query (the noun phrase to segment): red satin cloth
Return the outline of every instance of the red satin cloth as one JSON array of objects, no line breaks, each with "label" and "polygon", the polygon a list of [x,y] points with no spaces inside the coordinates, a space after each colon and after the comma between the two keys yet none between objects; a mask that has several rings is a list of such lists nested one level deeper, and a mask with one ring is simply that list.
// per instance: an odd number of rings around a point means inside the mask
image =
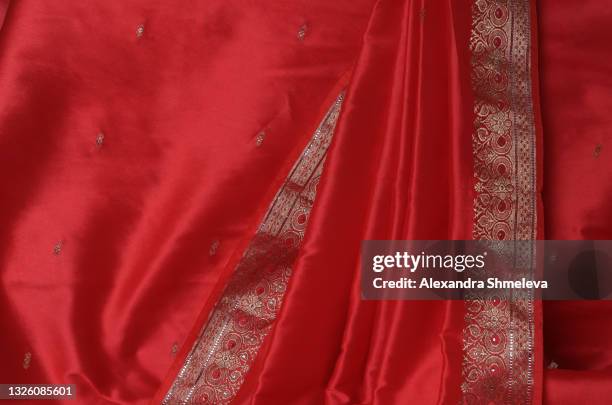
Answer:
[{"label": "red satin cloth", "polygon": [[254,405],[275,404],[456,404],[461,400],[463,302],[373,302],[360,300],[359,255],[361,239],[471,239],[473,197],[471,149],[472,109],[469,48],[456,44],[467,44],[471,21],[469,8],[450,1],[428,3],[424,14],[420,2],[378,2],[371,16],[335,137],[301,257],[276,326],[250,375],[234,403]]},{"label": "red satin cloth", "polygon": [[[78,404],[146,404],[156,392],[202,307],[222,275],[228,261],[252,235],[261,215],[318,123],[340,81],[355,61],[372,5],[371,0],[265,2],[233,1],[182,2],[141,0],[125,2],[11,0],[0,34],[0,174],[4,186],[0,203],[0,262],[2,286],[0,293],[0,383],[76,383]],[[305,39],[297,38],[303,24],[308,26]],[[32,353],[29,367],[23,368],[25,353]],[[260,147],[256,138],[263,130],[266,135]],[[100,133],[105,134],[101,146],[97,141]],[[219,241],[213,256],[208,250]],[[61,251],[56,254],[55,247],[61,240]]]},{"label": "red satin cloth", "polygon": [[[544,191],[546,239],[612,239],[612,167],[611,163],[612,141],[612,56],[610,52],[612,3],[593,0],[582,1],[579,8],[573,1],[541,0],[539,4],[542,105],[544,129]],[[555,362],[560,368],[545,371],[544,394],[545,404],[570,405],[583,403],[609,405],[612,401],[612,301],[598,302],[544,302],[544,335],[545,365]]]},{"label": "red satin cloth", "polygon": [[[234,404],[246,405],[389,404],[447,405],[461,403],[463,302],[364,302],[359,297],[359,247],[362,239],[471,239],[474,195],[472,150],[473,104],[469,42],[472,14],[470,1],[363,0],[256,2],[241,0],[186,1],[132,0],[128,2],[5,0],[0,7],[7,14],[0,32],[0,174],[4,185],[0,203],[0,355],[0,383],[76,384],[78,404],[145,404],[162,397],[188,347],[187,336],[252,236],[268,204],[330,103],[344,86],[348,92],[302,250],[280,314]],[[545,232],[540,235],[550,239],[612,238],[612,197],[610,64],[606,64],[611,7],[595,0],[581,2],[543,0],[538,3],[540,64],[533,76],[540,79],[543,140],[540,162]],[[611,403],[611,306],[606,304],[544,304],[544,344],[539,365],[555,361],[561,369],[538,371],[535,388],[549,405]]]}]

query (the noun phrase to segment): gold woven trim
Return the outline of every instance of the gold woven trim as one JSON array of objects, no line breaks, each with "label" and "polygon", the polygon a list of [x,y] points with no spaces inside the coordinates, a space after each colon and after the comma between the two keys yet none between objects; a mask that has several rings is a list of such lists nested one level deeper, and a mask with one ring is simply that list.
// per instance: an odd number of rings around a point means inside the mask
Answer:
[{"label": "gold woven trim", "polygon": [[183,365],[164,399],[162,404],[227,404],[235,397],[278,313],[291,275],[292,267],[303,239],[327,152],[333,136],[344,95],[340,94],[320,124],[272,202],[256,234],[245,251],[222,295],[196,340]]},{"label": "gold woven trim", "polygon": [[[475,130],[473,134],[473,147],[475,186],[473,238],[481,240],[535,241],[536,235],[536,150],[531,77],[531,25],[530,4],[529,0],[474,0],[470,46],[472,53],[472,79],[475,96]],[[532,404],[534,356],[534,315],[533,292],[521,293],[511,292],[505,297],[487,297],[468,291],[463,336],[464,349],[462,373],[463,403],[473,405],[512,404]],[[513,256],[517,261],[517,272],[534,272],[534,243],[515,243]]]}]

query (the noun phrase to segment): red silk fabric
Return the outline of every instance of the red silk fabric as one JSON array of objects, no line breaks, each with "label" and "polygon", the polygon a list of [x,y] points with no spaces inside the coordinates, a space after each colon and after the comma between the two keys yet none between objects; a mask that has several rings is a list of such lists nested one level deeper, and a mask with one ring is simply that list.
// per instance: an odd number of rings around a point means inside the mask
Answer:
[{"label": "red silk fabric", "polygon": [[[305,238],[281,312],[233,404],[256,405],[283,404],[456,404],[461,402],[464,312],[463,302],[364,302],[359,295],[359,247],[362,239],[471,239],[473,225],[474,173],[472,142],[474,114],[470,47],[473,1],[362,0],[257,2],[238,0],[181,2],[133,0],[127,2],[6,0],[0,3],[0,70],[0,171],[4,185],[0,205],[0,355],[0,383],[77,384],[77,404],[158,404],[177,373],[193,338],[194,326],[204,321],[270,202],[323,115],[343,87],[348,91]],[[612,239],[612,182],[609,66],[606,54],[612,10],[602,2],[538,1],[537,39],[531,49],[541,57],[532,77],[541,83],[541,100],[534,96],[536,110],[541,112],[538,182],[544,186],[540,236],[550,239]],[[569,405],[588,400],[591,405],[610,403],[611,358],[609,317],[612,307],[606,303],[545,303],[543,329],[539,322],[534,404]],[[561,369],[542,370],[553,360]]]},{"label": "red silk fabric", "polygon": [[[612,239],[612,168],[610,156],[612,142],[612,99],[610,89],[611,59],[609,42],[612,37],[608,22],[612,17],[612,6],[598,1],[585,1],[577,9],[574,2],[543,0],[539,2],[540,28],[540,48],[544,142],[544,190],[546,239]],[[544,336],[545,364],[556,363],[560,368],[546,370],[544,384],[545,404],[568,405],[583,403],[606,405],[612,401],[612,326],[611,320],[612,302],[544,302]]]},{"label": "red silk fabric", "polygon": [[473,172],[471,157],[472,100],[470,94],[469,48],[457,44],[467,44],[471,22],[469,8],[458,7],[452,2],[430,2],[423,14],[420,2],[378,2],[371,16],[335,137],[301,257],[275,329],[237,399],[236,404],[444,404],[460,402],[463,313],[463,302],[366,302],[359,298],[359,250],[362,239],[470,239],[472,230]]},{"label": "red silk fabric", "polygon": [[[252,236],[266,207],[339,90],[339,83],[353,65],[372,6],[372,1],[309,2],[190,1],[181,3],[149,0],[123,2],[11,0],[0,34],[0,172],[5,185],[0,200],[0,263],[2,282],[0,293],[1,354],[0,383],[76,383],[78,404],[148,404],[176,357],[203,306],[226,274],[227,264]],[[297,36],[303,24],[309,26],[303,41]],[[28,367],[23,368],[25,353],[32,354]],[[263,130],[265,137],[258,147],[258,136]],[[215,254],[209,251],[218,242]]]}]

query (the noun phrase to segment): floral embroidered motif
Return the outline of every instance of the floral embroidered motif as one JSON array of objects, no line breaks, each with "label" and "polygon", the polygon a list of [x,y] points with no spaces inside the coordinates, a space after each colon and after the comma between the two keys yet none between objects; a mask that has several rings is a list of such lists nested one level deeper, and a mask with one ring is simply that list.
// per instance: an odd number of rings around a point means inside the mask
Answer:
[{"label": "floral embroidered motif", "polygon": [[26,352],[24,356],[23,362],[22,364],[23,368],[27,370],[30,367],[31,363],[32,355],[30,352]]},{"label": "floral embroidered motif", "polygon": [[[499,240],[515,240],[513,256],[517,261],[517,276],[533,269],[533,244],[518,241],[534,241],[536,234],[535,130],[532,104],[530,43],[531,39],[530,2],[526,0],[474,0],[470,46],[472,53],[472,78],[475,97],[475,129],[473,135],[473,146],[475,185],[473,239],[494,241]],[[471,405],[531,404],[534,358],[533,348],[534,336],[533,297],[531,292],[521,294],[513,292],[503,297],[488,297],[467,291],[464,334],[463,379],[463,403]]]},{"label": "floral embroidered motif", "polygon": [[425,22],[424,21],[426,17],[426,10],[424,7],[419,10],[419,17],[421,21],[421,22]]},{"label": "floral embroidered motif", "polygon": [[213,256],[216,255],[217,252],[220,245],[220,241],[216,239],[212,241],[212,242],[209,249],[209,256]]},{"label": "floral embroidered motif", "polygon": [[602,145],[598,144],[595,148],[593,154],[594,157],[597,158],[600,156],[602,149]]},{"label": "floral embroidered motif", "polygon": [[100,149],[103,145],[104,143],[105,137],[104,133],[98,133],[97,137],[96,138],[96,148]]},{"label": "floral embroidered motif", "polygon": [[256,137],[256,146],[259,147],[262,145],[265,139],[266,134],[265,131],[262,131],[258,133]]},{"label": "floral embroidered motif", "polygon": [[297,35],[297,37],[299,41],[304,41],[308,32],[308,30],[309,28],[307,24],[303,24],[299,29]]},{"label": "floral embroidered motif", "polygon": [[328,149],[333,135],[343,99],[342,93],[328,112],[272,202],[257,232],[244,253],[219,300],[201,331],[164,399],[163,404],[228,404],[236,395],[279,311],[298,251],[301,245]]},{"label": "floral embroidered motif", "polygon": [[58,256],[61,254],[64,242],[65,241],[61,240],[54,245],[53,252],[54,255]]}]

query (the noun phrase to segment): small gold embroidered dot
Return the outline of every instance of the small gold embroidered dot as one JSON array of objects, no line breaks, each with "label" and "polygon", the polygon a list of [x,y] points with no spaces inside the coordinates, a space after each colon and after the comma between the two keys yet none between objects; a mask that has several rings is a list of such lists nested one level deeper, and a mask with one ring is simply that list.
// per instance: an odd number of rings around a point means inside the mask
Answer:
[{"label": "small gold embroidered dot", "polygon": [[176,342],[172,345],[171,352],[172,356],[174,356],[178,353],[179,347],[177,343]]},{"label": "small gold embroidered dot", "polygon": [[63,244],[64,243],[63,240],[60,240],[54,245],[53,252],[56,256],[60,255],[62,250]]},{"label": "small gold embroidered dot", "polygon": [[425,19],[426,15],[426,10],[427,9],[423,8],[419,11],[419,16],[422,22]]},{"label": "small gold embroidered dot", "polygon": [[96,146],[98,149],[102,147],[104,143],[105,136],[103,133],[99,133],[96,138]]},{"label": "small gold embroidered dot", "polygon": [[141,24],[137,26],[136,33],[137,38],[141,38],[144,34],[145,28],[143,24]]},{"label": "small gold embroidered dot", "polygon": [[28,369],[30,367],[31,361],[32,356],[30,352],[26,352],[24,356],[23,363],[23,367],[24,369]]},{"label": "small gold embroidered dot", "polygon": [[599,157],[602,151],[602,146],[601,144],[597,144],[595,148],[593,154],[594,157],[597,158]]},{"label": "small gold embroidered dot", "polygon": [[307,24],[303,24],[299,29],[297,33],[297,36],[298,40],[303,41],[305,38],[307,34],[309,28]]},{"label": "small gold embroidered dot", "polygon": [[262,145],[264,141],[266,135],[264,131],[262,131],[258,133],[256,137],[256,146],[258,147]]},{"label": "small gold embroidered dot", "polygon": [[216,254],[220,244],[219,240],[214,239],[212,242],[209,249],[209,254],[210,256],[214,256]]},{"label": "small gold embroidered dot", "polygon": [[557,369],[559,366],[556,362],[552,361],[551,362],[548,366],[547,368],[550,369]]}]

